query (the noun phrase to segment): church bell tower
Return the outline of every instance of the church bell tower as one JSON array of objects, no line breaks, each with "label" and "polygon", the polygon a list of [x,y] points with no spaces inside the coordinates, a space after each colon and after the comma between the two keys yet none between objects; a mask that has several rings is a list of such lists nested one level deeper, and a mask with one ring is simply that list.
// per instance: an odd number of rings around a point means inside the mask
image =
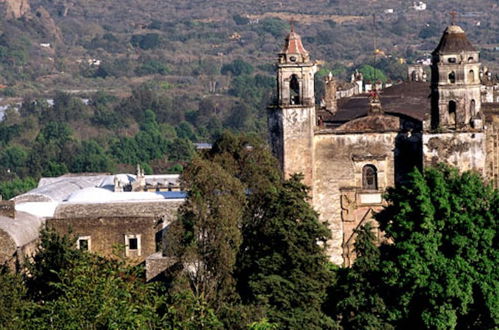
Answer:
[{"label": "church bell tower", "polygon": [[280,161],[282,169],[286,177],[294,173],[303,173],[305,184],[312,186],[314,153],[313,148],[313,132],[316,124],[315,113],[314,76],[317,70],[317,64],[311,61],[309,54],[304,48],[300,37],[292,28],[285,40],[285,44],[278,56],[277,71],[277,103],[269,109],[269,123],[271,144],[274,153]]},{"label": "church bell tower", "polygon": [[431,81],[432,99],[431,128],[446,131],[464,131],[482,129],[483,125],[482,115],[480,111],[481,107],[480,80],[479,73],[480,69],[479,52],[468,40],[464,31],[453,22],[444,32],[439,44],[432,54],[432,77]]}]

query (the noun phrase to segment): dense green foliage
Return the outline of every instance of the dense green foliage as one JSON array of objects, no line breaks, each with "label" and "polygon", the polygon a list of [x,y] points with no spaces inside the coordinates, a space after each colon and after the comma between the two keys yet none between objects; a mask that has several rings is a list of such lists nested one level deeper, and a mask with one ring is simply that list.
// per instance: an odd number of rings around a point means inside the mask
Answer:
[{"label": "dense green foliage", "polygon": [[5,181],[0,183],[0,196],[4,199],[10,199],[16,196],[34,188],[37,186],[37,182],[31,177],[24,178],[26,179],[21,179],[17,178],[9,181]]},{"label": "dense green foliage", "polygon": [[238,270],[240,294],[244,301],[264,306],[268,309],[268,318],[283,327],[294,329],[306,324],[308,329],[325,329],[334,327],[333,321],[321,312],[321,307],[325,297],[325,289],[331,280],[332,274],[326,266],[327,260],[323,246],[331,235],[325,225],[318,222],[318,216],[306,202],[308,191],[300,181],[302,177],[294,176],[275,189],[260,195],[263,200],[258,201],[258,214],[252,209],[252,218],[246,224],[244,234],[245,241],[240,253]]},{"label": "dense green foliage", "polygon": [[205,155],[203,159],[196,159],[184,172],[185,185],[190,188],[187,202],[180,212],[180,220],[170,232],[168,252],[177,255],[182,264],[191,265],[186,271],[172,275],[176,282],[188,284],[196,295],[207,299],[228,328],[241,328],[240,320],[233,319],[236,314],[244,315],[245,323],[254,322],[265,315],[272,324],[277,324],[282,328],[295,328],[301,325],[319,329],[334,327],[334,322],[320,311],[326,294],[325,288],[333,275],[329,270],[323,244],[330,235],[326,226],[318,222],[317,215],[307,203],[307,190],[296,176],[288,180],[282,180],[275,162],[262,142],[254,138],[224,134]]},{"label": "dense green foliage", "polygon": [[256,329],[294,328],[304,324],[311,328],[333,328],[335,323],[320,310],[326,295],[325,289],[333,274],[329,269],[323,244],[329,236],[328,227],[318,222],[317,215],[306,201],[308,192],[298,176],[284,181],[273,158],[262,141],[251,136],[235,136],[227,132],[218,139],[211,150],[193,160],[187,167],[182,176],[183,183],[190,193],[187,202],[181,208],[178,221],[171,225],[165,251],[174,255],[178,261],[167,274],[166,280],[145,285],[140,268],[127,266],[121,259],[107,260],[74,248],[74,240],[66,236],[61,237],[52,231],[43,231],[38,253],[27,266],[27,276],[22,278],[4,273],[0,274],[0,281],[13,295],[0,295],[0,317],[7,327],[44,328],[159,328],[212,329],[217,328]]},{"label": "dense green foliage", "polygon": [[[65,93],[58,93],[52,105],[42,100],[26,98],[18,113],[12,112],[7,113],[5,120],[0,123],[0,142],[2,146],[0,153],[0,193],[6,198],[10,198],[34,187],[37,179],[41,176],[57,176],[69,172],[112,172],[120,170],[130,171],[137,164],[143,164],[147,167],[158,166],[161,171],[174,167],[178,168],[191,159],[195,152],[194,143],[198,138],[194,126],[183,120],[174,127],[167,123],[177,121],[177,116],[172,109],[168,99],[160,96],[151,88],[143,86],[128,98],[121,100],[101,92],[97,93],[85,104],[78,98]],[[82,128],[86,125],[94,125],[92,129]],[[162,116],[163,122],[159,122],[158,115]]]},{"label": "dense green foliage", "polygon": [[475,329],[490,329],[499,326],[499,300],[497,294],[499,287],[497,265],[499,261],[497,229],[499,194],[489,186],[485,185],[477,174],[467,172],[460,174],[454,169],[443,167],[426,170],[424,174],[414,172],[410,183],[405,186],[390,190],[388,196],[389,206],[376,216],[389,242],[378,249],[372,245],[368,228],[359,233],[356,249],[359,257],[351,269],[343,270],[336,287],[332,289],[333,311],[342,315],[342,324],[348,328],[366,327],[371,324],[380,329],[388,324],[396,328]]},{"label": "dense green foliage", "polygon": [[386,82],[387,78],[385,74],[381,71],[379,69],[375,68],[370,65],[364,65],[357,70],[361,73],[362,73],[365,80],[374,83],[378,81]]},{"label": "dense green foliage", "polygon": [[[483,183],[478,175],[443,167],[412,173],[410,183],[387,191],[388,206],[376,215],[380,228],[376,228],[369,222],[356,230],[355,261],[351,268],[338,268],[328,263],[325,251],[330,234],[307,202],[308,190],[300,181],[299,174],[284,180],[265,144],[255,137],[224,133],[211,149],[195,157],[183,172],[182,181],[189,192],[187,201],[180,210],[178,220],[170,225],[163,251],[177,261],[158,282],[145,284],[141,267],[131,267],[119,258],[105,259],[74,248],[74,240],[67,236],[61,237],[52,231],[43,231],[38,252],[28,264],[26,275],[14,275],[4,271],[0,272],[0,323],[7,328],[66,328],[265,329],[365,329],[431,328],[442,329],[490,329],[499,326],[498,303],[499,280],[496,266],[499,261],[497,231],[499,193]],[[152,114],[147,112],[141,129],[152,132],[157,125]],[[66,134],[60,127],[43,138],[53,141]],[[381,245],[375,239],[375,230],[382,230],[385,238]]]},{"label": "dense green foliage", "polygon": [[50,329],[72,328],[129,329],[144,328],[183,329],[216,328],[221,324],[207,305],[187,291],[168,292],[162,283],[145,284],[141,268],[128,266],[122,259],[106,259],[74,249],[74,240],[67,236],[61,237],[51,231],[44,231],[36,257],[28,266],[29,271],[24,277],[8,273],[4,270],[0,271],[0,282],[2,286],[0,293],[0,323],[3,328]]}]

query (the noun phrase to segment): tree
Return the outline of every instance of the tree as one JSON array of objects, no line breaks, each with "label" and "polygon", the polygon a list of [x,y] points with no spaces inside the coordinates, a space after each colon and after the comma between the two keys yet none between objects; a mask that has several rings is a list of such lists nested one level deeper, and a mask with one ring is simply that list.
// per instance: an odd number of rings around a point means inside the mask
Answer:
[{"label": "tree", "polygon": [[54,230],[48,229],[42,230],[39,244],[36,252],[33,258],[28,262],[26,266],[28,270],[26,278],[26,283],[30,297],[35,301],[55,299],[62,294],[62,290],[54,286],[55,283],[60,283],[60,278],[58,274],[62,271],[71,268],[71,263],[82,257],[81,251],[74,249],[75,240],[68,235],[60,236]]},{"label": "tree", "polygon": [[267,315],[271,323],[262,322],[262,326],[278,324],[284,328],[293,328],[305,324],[313,328],[330,328],[334,326],[333,321],[321,312],[321,305],[325,297],[325,289],[331,276],[325,253],[325,242],[330,234],[325,225],[318,222],[317,215],[306,201],[308,194],[299,177],[284,182],[275,160],[264,143],[256,137],[241,135],[237,136],[226,132],[213,144],[212,149],[202,154],[203,159],[196,159],[184,172],[183,177],[189,192],[188,200],[180,213],[179,221],[169,232],[167,252],[179,258],[181,267],[189,276],[189,282],[197,296],[204,296],[227,328],[241,329],[252,322],[260,320]]},{"label": "tree", "polygon": [[169,73],[170,69],[163,63],[159,61],[155,60],[147,60],[142,64],[135,69],[135,73],[140,76],[144,75],[157,74],[165,75]]},{"label": "tree", "polygon": [[251,110],[249,106],[245,103],[241,103],[237,102],[233,107],[229,116],[226,121],[226,125],[232,128],[243,131],[250,125],[251,121]]},{"label": "tree", "polygon": [[109,172],[113,170],[114,165],[111,159],[106,155],[105,151],[96,141],[92,140],[84,141],[83,140],[81,149],[71,165],[71,172],[81,173],[82,172]]},{"label": "tree", "polygon": [[187,161],[191,160],[195,153],[195,149],[194,146],[190,140],[183,138],[176,138],[168,143],[168,148],[167,152],[169,161]]},{"label": "tree", "polygon": [[379,81],[386,82],[387,78],[385,74],[380,70],[369,65],[365,64],[358,69],[358,71],[362,73],[365,80],[373,82],[373,83],[379,80]]},{"label": "tree", "polygon": [[499,215],[499,195],[490,185],[485,185],[477,174],[469,172],[459,174],[457,170],[442,166],[421,173],[416,171],[411,174],[411,184],[390,190],[387,197],[389,206],[377,216],[381,228],[393,243],[383,248],[380,268],[383,275],[383,281],[388,284],[389,290],[384,290],[390,308],[389,313],[390,320],[398,327],[442,328],[493,328],[499,324],[499,300],[497,294],[499,287],[499,274],[496,269],[499,262],[497,231]]},{"label": "tree", "polygon": [[229,73],[230,73],[235,76],[243,75],[248,75],[252,73],[253,73],[254,69],[252,65],[246,62],[241,59],[237,59],[228,64],[223,65],[221,69],[221,73],[225,75]]},{"label": "tree", "polygon": [[142,49],[147,50],[156,48],[160,46],[161,44],[161,39],[159,34],[155,33],[147,33],[145,34],[137,34],[132,36],[130,40],[131,45],[135,47],[139,47]]},{"label": "tree", "polygon": [[249,18],[242,16],[238,14],[234,15],[232,17],[234,21],[237,25],[245,25],[249,23]]},{"label": "tree", "polygon": [[264,31],[271,34],[276,38],[282,38],[286,31],[289,31],[289,24],[286,22],[278,18],[265,18],[260,21],[261,29]]},{"label": "tree", "polygon": [[221,166],[196,157],[184,171],[182,177],[182,184],[188,191],[188,198],[179,211],[179,219],[170,231],[170,237],[167,241],[169,253],[178,257],[188,276],[189,283],[195,296],[204,299],[217,308],[233,296],[234,292],[234,280],[232,276],[238,250],[241,243],[241,234],[239,228],[241,224],[245,200],[244,190],[240,182],[229,174]]},{"label": "tree", "polygon": [[92,254],[81,252],[78,258],[68,260],[68,266],[58,270],[52,270],[58,278],[58,282],[52,282],[48,285],[61,293],[57,297],[37,306],[32,316],[26,322],[29,328],[45,328],[48,324],[52,328],[94,328],[101,329],[118,328],[122,329],[143,328],[165,328],[159,308],[167,308],[164,296],[157,293],[158,284],[147,284],[139,278],[139,268],[127,266],[124,261],[116,260],[107,260]]},{"label": "tree", "polygon": [[181,121],[178,126],[175,127],[176,133],[176,134],[179,138],[183,138],[188,139],[194,142],[197,138],[194,128],[191,124],[185,121]]},{"label": "tree", "polygon": [[1,166],[12,171],[16,172],[25,166],[28,156],[28,154],[24,148],[15,145],[6,148],[0,152],[0,162]]},{"label": "tree", "polygon": [[198,299],[187,291],[166,292],[162,283],[146,283],[143,277],[143,269],[139,266],[131,266],[121,259],[106,259],[75,248],[74,239],[68,236],[60,236],[52,230],[42,232],[40,246],[34,258],[28,265],[28,270],[23,282],[20,277],[0,272],[0,283],[2,287],[0,291],[0,321],[3,327],[13,328],[44,329],[49,328],[136,329],[214,329],[221,328],[221,323],[203,299]]},{"label": "tree", "polygon": [[351,268],[342,268],[337,270],[337,276],[336,281],[332,282],[328,290],[328,300],[325,309],[328,314],[332,317],[337,317],[343,329],[389,329],[393,328],[387,321],[387,309],[382,295],[383,291],[383,284],[381,279],[380,264],[380,253],[379,249],[375,244],[376,240],[371,223],[367,223],[360,228],[355,230],[356,237],[355,246],[356,260]]},{"label": "tree", "polygon": [[4,200],[10,199],[18,195],[26,192],[33,189],[37,186],[37,181],[31,177],[27,177],[23,179],[16,178],[12,180],[0,182],[0,195]]},{"label": "tree", "polygon": [[30,304],[26,299],[26,289],[20,275],[11,274],[7,268],[2,266],[0,269],[0,287],[2,288],[0,291],[0,323],[3,328],[12,329],[24,327],[22,317],[24,311],[28,309]]},{"label": "tree", "polygon": [[[79,119],[84,118],[85,114],[89,114],[86,110],[86,105],[82,102],[80,98],[75,97],[67,93],[62,92],[58,91],[54,97],[54,105],[50,108],[49,108],[41,114],[44,122],[59,122],[63,123]],[[43,103],[39,105],[43,107]]]},{"label": "tree", "polygon": [[68,169],[66,164],[70,164],[75,154],[76,145],[72,138],[72,129],[65,123],[51,121],[40,131],[30,152],[27,164],[31,175],[36,177],[40,175],[51,176],[56,176],[66,173]]},{"label": "tree", "polygon": [[207,159],[220,165],[233,176],[240,180],[247,190],[253,192],[247,196],[251,199],[259,200],[260,194],[275,189],[275,186],[282,183],[282,176],[278,166],[277,160],[273,157],[268,148],[268,145],[259,138],[251,135],[246,135],[242,134],[238,135],[228,132],[224,132],[214,143],[211,149],[206,155]]},{"label": "tree", "polygon": [[317,214],[307,202],[308,190],[300,181],[302,177],[295,175],[281,185],[259,196],[265,200],[260,205],[257,213],[253,212],[245,224],[243,245],[241,246],[237,272],[239,291],[244,301],[248,303],[267,306],[270,321],[277,323],[283,328],[298,328],[306,324],[309,329],[334,328],[334,322],[320,311],[325,298],[325,289],[333,274],[328,269],[327,258],[325,254],[325,244],[330,235],[328,228],[319,222]]}]

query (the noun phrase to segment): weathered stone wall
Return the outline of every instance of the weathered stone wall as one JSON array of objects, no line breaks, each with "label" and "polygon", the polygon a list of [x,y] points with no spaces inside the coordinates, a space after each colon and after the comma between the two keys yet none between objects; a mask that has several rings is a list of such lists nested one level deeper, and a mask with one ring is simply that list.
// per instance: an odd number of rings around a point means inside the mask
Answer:
[{"label": "weathered stone wall", "polygon": [[485,171],[486,179],[490,181],[496,189],[499,188],[499,110],[498,104],[493,111],[488,111],[486,115],[487,116],[486,131],[486,167]]},{"label": "weathered stone wall", "polygon": [[269,109],[269,114],[268,118],[270,135],[270,140],[273,154],[279,159],[282,170],[286,177],[296,173],[302,173],[304,176],[304,183],[312,187],[314,150],[313,145],[313,128],[315,125],[315,106],[306,107],[304,106],[290,106],[286,108],[281,108],[277,107]]},{"label": "weathered stone wall", "polygon": [[161,250],[160,244],[167,226],[177,217],[177,209],[185,202],[181,199],[178,200],[148,201],[103,203],[63,203],[57,209],[53,219],[47,219],[47,226],[52,228],[61,233],[71,233],[76,236],[89,236],[91,241],[91,251],[104,256],[111,256],[117,252],[121,255],[125,255],[125,235],[140,235],[140,256],[130,256],[132,262],[141,263],[150,255]]},{"label": "weathered stone wall", "polygon": [[13,201],[0,201],[0,215],[3,216],[14,219],[16,217],[15,202]]},{"label": "weathered stone wall", "polygon": [[55,229],[58,232],[64,234],[70,233],[76,237],[83,236],[89,236],[91,240],[91,251],[103,256],[125,255],[125,235],[141,235],[141,255],[131,259],[131,263],[139,263],[144,261],[146,257],[158,251],[157,244],[161,234],[162,226],[158,217],[100,217],[96,218],[55,218],[47,220],[47,227]]},{"label": "weathered stone wall", "polygon": [[8,233],[0,229],[0,265],[6,265],[11,269],[15,269],[16,259],[16,245],[14,241]]},{"label": "weathered stone wall", "polygon": [[448,133],[423,134],[423,143],[424,167],[434,166],[441,162],[454,166],[463,171],[474,170],[481,174],[485,174],[486,150],[486,143],[485,133],[479,132],[446,132]]},{"label": "weathered stone wall", "polygon": [[[471,86],[468,85],[464,86],[453,86],[439,89],[438,93],[439,115],[439,127],[452,127],[457,126],[458,128],[469,125],[473,115],[479,115],[479,111],[481,107],[481,96],[480,85],[476,84]],[[456,124],[452,125],[449,115],[449,101],[456,101],[456,116],[455,120]],[[474,103],[474,112],[472,109],[471,103]]]},{"label": "weathered stone wall", "polygon": [[[354,228],[372,218],[372,210],[376,210],[382,205],[381,194],[386,188],[395,184],[395,155],[397,132],[380,133],[318,134],[315,137],[315,175],[313,189],[313,207],[319,212],[321,221],[327,221],[332,232],[332,238],[329,244],[329,253],[332,262],[343,265],[343,242],[348,242]],[[362,167],[369,164],[375,165],[378,172],[378,191],[362,191]]]},{"label": "weathered stone wall", "polygon": [[166,269],[174,264],[176,260],[170,257],[163,256],[163,252],[158,252],[152,255],[147,258],[145,262],[146,274],[146,280],[148,281],[158,279],[161,275]]},{"label": "weathered stone wall", "polygon": [[283,152],[284,156],[283,165],[283,170],[286,177],[295,173],[302,173],[304,177],[303,183],[312,187],[313,179],[314,148],[313,145],[313,127],[315,127],[315,106],[311,107],[299,107],[287,108],[283,110]]},{"label": "weathered stone wall", "polygon": [[77,218],[100,217],[117,217],[140,216],[144,217],[165,216],[170,220],[175,219],[176,217],[176,211],[183,202],[183,198],[176,200],[148,201],[126,202],[94,203],[62,203],[56,210],[54,216],[56,218]]}]

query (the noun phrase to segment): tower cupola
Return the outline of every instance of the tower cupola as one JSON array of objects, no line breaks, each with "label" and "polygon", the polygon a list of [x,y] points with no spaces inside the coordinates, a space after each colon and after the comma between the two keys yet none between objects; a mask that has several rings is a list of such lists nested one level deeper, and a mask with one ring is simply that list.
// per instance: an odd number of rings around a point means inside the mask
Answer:
[{"label": "tower cupola", "polygon": [[442,55],[440,56],[450,55],[463,52],[477,52],[476,48],[474,47],[468,39],[464,31],[459,25],[451,24],[445,29],[437,48],[431,53],[435,56]]},{"label": "tower cupola", "polygon": [[285,40],[285,44],[282,50],[279,54],[279,63],[306,63],[310,61],[309,53],[307,51],[303,46],[301,38],[299,34],[294,31],[294,27],[292,25],[290,33],[287,36]]},{"label": "tower cupola", "polygon": [[480,110],[481,106],[480,81],[480,72],[479,51],[471,44],[462,28],[453,22],[444,31],[438,46],[432,53],[432,75],[431,79],[432,93],[432,128],[437,129],[463,130],[483,128]]}]

